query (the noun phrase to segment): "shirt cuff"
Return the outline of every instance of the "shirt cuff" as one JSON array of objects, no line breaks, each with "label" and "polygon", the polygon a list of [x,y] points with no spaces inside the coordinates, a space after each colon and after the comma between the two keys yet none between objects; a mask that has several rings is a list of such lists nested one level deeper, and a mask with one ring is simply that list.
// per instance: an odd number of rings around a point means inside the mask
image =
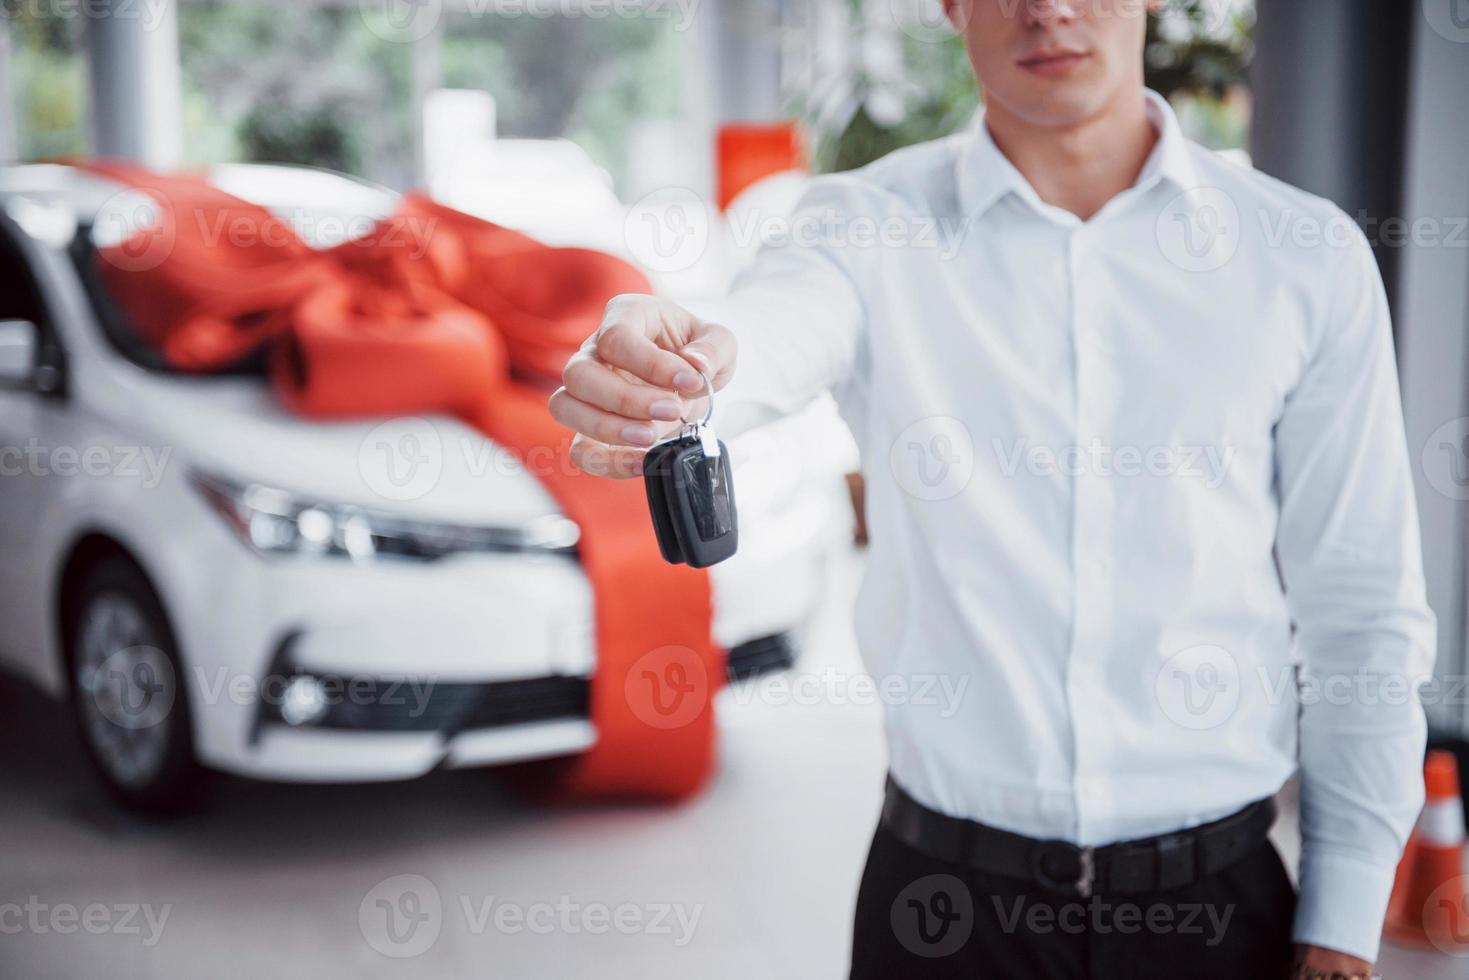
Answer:
[{"label": "shirt cuff", "polygon": [[1384,920],[1396,872],[1395,867],[1383,867],[1355,857],[1320,853],[1308,848],[1301,855],[1300,892],[1293,932],[1294,942],[1335,950],[1372,962],[1377,959]]}]

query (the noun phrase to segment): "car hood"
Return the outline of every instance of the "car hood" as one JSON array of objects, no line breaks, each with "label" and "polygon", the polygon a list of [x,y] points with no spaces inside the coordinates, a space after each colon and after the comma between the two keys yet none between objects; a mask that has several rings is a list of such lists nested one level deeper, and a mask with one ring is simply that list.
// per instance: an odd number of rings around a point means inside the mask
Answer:
[{"label": "car hood", "polygon": [[129,407],[139,428],[153,431],[162,445],[172,447],[179,461],[204,472],[236,482],[263,484],[320,502],[346,504],[413,518],[477,525],[519,523],[559,511],[554,500],[510,452],[455,418],[439,415],[321,421],[293,415],[279,403],[266,383],[252,378],[195,378],[142,374],[132,379]]}]

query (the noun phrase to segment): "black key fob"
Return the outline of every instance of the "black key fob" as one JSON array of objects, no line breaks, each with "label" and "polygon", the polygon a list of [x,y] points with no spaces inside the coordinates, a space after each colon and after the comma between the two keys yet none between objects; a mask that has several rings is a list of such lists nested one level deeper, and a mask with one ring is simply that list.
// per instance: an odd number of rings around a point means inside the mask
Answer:
[{"label": "black key fob", "polygon": [[729,453],[723,443],[717,439],[707,421],[694,424],[677,438],[650,448],[644,460],[644,475],[651,516],[662,556],[667,562],[701,568],[711,566],[732,556],[737,548],[737,517]]}]

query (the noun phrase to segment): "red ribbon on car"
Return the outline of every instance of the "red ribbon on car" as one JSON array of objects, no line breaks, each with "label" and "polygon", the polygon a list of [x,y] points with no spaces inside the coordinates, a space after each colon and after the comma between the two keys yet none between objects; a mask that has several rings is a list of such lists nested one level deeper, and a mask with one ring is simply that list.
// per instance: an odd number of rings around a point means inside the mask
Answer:
[{"label": "red ribbon on car", "polygon": [[593,750],[559,766],[555,789],[565,796],[684,797],[702,787],[714,757],[713,695],[725,676],[724,656],[711,637],[712,604],[707,573],[661,560],[640,481],[606,481],[582,473],[569,463],[570,433],[551,419],[545,402],[566,361],[600,322],[607,300],[622,292],[652,292],[642,273],[614,256],[586,249],[556,248],[413,194],[403,198],[398,210],[352,241],[318,251],[269,210],[225,193],[196,175],[161,175],[127,163],[89,160],[75,164],[146,194],[155,210],[118,242],[99,249],[98,272],[144,341],[157,347],[171,367],[194,372],[219,371],[261,351],[268,355],[273,389],[292,411],[313,418],[454,413],[518,456],[581,529],[580,559],[594,589],[597,657],[590,714],[600,736]]}]

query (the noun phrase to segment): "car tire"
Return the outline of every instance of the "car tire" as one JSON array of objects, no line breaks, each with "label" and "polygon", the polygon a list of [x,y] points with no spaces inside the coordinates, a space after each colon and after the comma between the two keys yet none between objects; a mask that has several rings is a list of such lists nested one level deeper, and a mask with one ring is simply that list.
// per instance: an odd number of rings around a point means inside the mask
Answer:
[{"label": "car tire", "polygon": [[146,813],[170,813],[192,808],[201,798],[208,774],[195,760],[190,708],[177,644],[159,599],[140,568],[122,556],[109,556],[93,564],[82,576],[66,601],[63,619],[73,715],[86,754],[111,796],[127,808]]}]

